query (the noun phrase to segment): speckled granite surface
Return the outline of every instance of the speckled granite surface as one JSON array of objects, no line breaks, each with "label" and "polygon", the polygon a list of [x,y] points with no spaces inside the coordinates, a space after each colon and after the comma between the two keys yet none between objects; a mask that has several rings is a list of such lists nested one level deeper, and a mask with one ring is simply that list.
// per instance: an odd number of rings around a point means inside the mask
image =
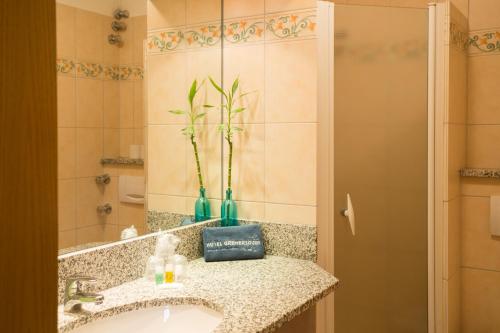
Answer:
[{"label": "speckled granite surface", "polygon": [[144,160],[142,159],[135,159],[124,157],[118,157],[114,158],[102,158],[101,160],[101,164],[104,165],[144,165]]},{"label": "speckled granite surface", "polygon": [[92,242],[88,243],[82,244],[76,246],[60,249],[59,248],[58,255],[62,255],[67,254],[73,252],[79,251],[87,249],[92,248],[103,245],[109,243],[107,242]]},{"label": "speckled granite surface", "polygon": [[470,177],[489,178],[500,178],[500,169],[478,168],[465,168],[460,170],[460,172],[461,176],[466,177]]},{"label": "speckled granite surface", "polygon": [[180,226],[182,221],[186,218],[191,218],[191,216],[183,214],[172,213],[168,212],[164,212],[149,210],[147,213],[146,221],[146,225],[149,232],[155,232],[159,230],[166,230],[178,227]]},{"label": "speckled granite surface", "polygon": [[191,262],[188,269],[188,277],[184,282],[184,288],[175,290],[169,289],[156,290],[152,282],[140,279],[104,291],[104,303],[100,305],[86,305],[87,314],[79,316],[65,315],[61,305],[59,309],[59,332],[65,332],[89,322],[116,314],[140,308],[170,304],[193,304],[204,305],[222,313],[224,319],[214,332],[221,333],[229,333],[272,332],[307,309],[320,299],[334,290],[338,284],[338,280],[311,261],[269,256],[261,260],[206,263],[201,259]]}]

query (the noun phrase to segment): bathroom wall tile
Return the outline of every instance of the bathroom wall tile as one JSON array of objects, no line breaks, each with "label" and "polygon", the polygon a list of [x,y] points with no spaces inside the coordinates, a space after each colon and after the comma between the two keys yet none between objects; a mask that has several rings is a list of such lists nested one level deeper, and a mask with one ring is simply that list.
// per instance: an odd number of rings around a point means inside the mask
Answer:
[{"label": "bathroom wall tile", "polygon": [[76,130],[73,128],[59,128],[58,131],[58,178],[61,179],[73,178],[76,174],[76,157],[75,153],[76,145]]},{"label": "bathroom wall tile", "polygon": [[75,80],[74,78],[61,75],[57,75],[57,107],[58,111],[57,120],[58,127],[75,127],[76,112],[75,103]]},{"label": "bathroom wall tile", "polygon": [[[243,93],[250,93],[239,101],[238,107],[246,107],[245,111],[235,118],[235,121],[239,123],[263,123],[265,120],[264,106],[265,88],[265,46],[262,44],[237,47],[226,47],[224,50],[224,81],[226,85],[230,85],[235,79],[239,77],[240,85],[240,91]],[[246,66],[240,66],[243,62]]]},{"label": "bathroom wall tile", "polygon": [[134,88],[133,115],[133,127],[136,128],[143,128],[144,126],[144,116],[143,112],[144,108],[143,89],[143,81],[137,81],[132,84],[134,84]]},{"label": "bathroom wall tile", "polygon": [[220,21],[222,15],[221,8],[222,0],[186,0],[186,24],[192,24],[205,22]]},{"label": "bathroom wall tile", "polygon": [[101,188],[96,183],[94,177],[89,177],[85,178],[78,178],[76,184],[77,188],[76,203],[77,201],[76,216],[76,220],[77,228],[80,228],[95,225],[105,221],[106,220],[100,218],[97,212],[97,207],[104,203],[102,202],[103,194]]},{"label": "bathroom wall tile", "polygon": [[266,0],[265,5],[265,9],[267,13],[272,12],[286,11],[299,9],[312,8],[316,8],[316,0]]},{"label": "bathroom wall tile", "polygon": [[266,124],[265,153],[265,192],[266,202],[271,203],[278,203],[304,205],[316,205],[316,124]]},{"label": "bathroom wall tile", "polygon": [[450,48],[449,80],[450,84],[449,97],[449,106],[445,121],[446,122],[457,124],[465,124],[467,119],[467,66],[468,58],[466,53],[456,48]]},{"label": "bathroom wall tile", "polygon": [[76,229],[71,229],[73,230],[59,231],[58,236],[58,248],[61,249],[75,246],[77,244],[76,241]]},{"label": "bathroom wall tile", "polygon": [[467,166],[475,168],[494,168],[500,166],[500,145],[497,144],[500,142],[500,125],[474,125],[468,126],[467,137]]},{"label": "bathroom wall tile", "polygon": [[[204,185],[207,197],[220,197],[221,175],[221,137],[217,130],[217,125],[209,125],[197,126],[197,145],[201,169],[204,181]],[[185,141],[186,157],[186,195],[196,197],[199,195],[199,183],[197,175],[196,164],[193,147],[189,139]],[[181,135],[179,132],[175,135]]]},{"label": "bathroom wall tile", "polygon": [[448,202],[444,202],[444,208],[445,216],[444,220],[446,224],[445,228],[447,232],[444,245],[447,250],[447,257],[445,258],[444,277],[445,279],[449,279],[458,274],[460,269],[461,261],[461,198],[459,197]]},{"label": "bathroom wall tile", "polygon": [[460,196],[460,184],[461,180],[460,175],[460,169],[465,167],[466,161],[466,125],[456,125],[450,124],[445,126],[445,132],[448,138],[448,191],[445,195],[445,200],[450,200],[459,196]]},{"label": "bathroom wall tile", "polygon": [[488,197],[492,194],[500,194],[500,180],[465,177],[466,178],[462,178],[462,195],[467,196],[484,196]]},{"label": "bathroom wall tile", "polygon": [[117,81],[103,81],[103,124],[104,128],[113,128],[117,129],[120,125],[120,83]]},{"label": "bathroom wall tile", "polygon": [[97,242],[103,242],[104,240],[104,235],[105,225],[92,225],[94,226],[90,226],[82,228],[76,230],[76,236],[77,244],[83,244]]},{"label": "bathroom wall tile", "polygon": [[148,1],[147,8],[148,17],[147,22],[148,26],[148,30],[152,30],[165,28],[182,25],[186,24],[186,0],[157,0],[153,1]]},{"label": "bathroom wall tile", "polygon": [[466,268],[462,268],[462,312],[462,333],[475,333],[480,332],[491,333],[500,331],[500,316],[498,316],[498,310],[500,307],[500,272],[497,272]]},{"label": "bathroom wall tile", "polygon": [[[263,202],[241,201],[237,201],[238,218],[243,219],[255,220],[260,221],[266,221],[266,204]],[[219,214],[220,216],[220,211]]]},{"label": "bathroom wall tile", "polygon": [[[149,193],[147,198],[148,204],[148,209],[157,211],[162,212],[167,212],[181,214],[185,214],[187,210],[186,209],[186,197],[180,196],[172,196],[160,194],[155,194]],[[217,206],[211,206],[216,209]],[[191,207],[189,211],[192,211]]]},{"label": "bathroom wall tile", "polygon": [[74,7],[68,6],[58,3],[56,5],[56,10],[57,52],[57,58],[66,58],[73,59],[75,56],[75,23],[76,11]]},{"label": "bathroom wall tile", "polygon": [[169,113],[168,110],[183,109],[187,109],[187,98],[188,88],[186,82],[186,56],[182,53],[176,53],[172,54],[167,54],[159,56],[150,56],[148,59],[148,109],[148,120],[150,124],[185,124],[185,118],[180,116]]},{"label": "bathroom wall tile", "polygon": [[[242,126],[243,131],[234,135],[232,178],[233,195],[235,200],[239,200],[263,202],[265,199],[265,169],[266,165],[265,160],[266,128],[264,124],[247,124]],[[229,151],[225,148],[224,165],[224,169],[227,170]],[[224,178],[224,188],[227,188],[227,175]]]},{"label": "bathroom wall tile", "polygon": [[76,127],[102,127],[103,121],[103,81],[99,80],[78,78],[76,80]]},{"label": "bathroom wall tile", "polygon": [[129,128],[134,128],[134,82],[126,82],[122,81],[120,84],[120,129]]},{"label": "bathroom wall tile", "polygon": [[315,38],[316,36],[317,25],[316,16],[316,9],[311,10],[287,12],[288,13],[274,13],[266,15],[266,30],[265,39],[268,41],[291,40],[297,38]]},{"label": "bathroom wall tile", "polygon": [[120,240],[120,236],[121,230],[118,225],[108,224],[106,224],[103,229],[104,234],[103,235],[103,241],[106,242],[114,242]]},{"label": "bathroom wall tile", "polygon": [[120,156],[120,130],[118,129],[106,129],[106,127],[103,131],[103,157],[116,157]]},{"label": "bathroom wall tile", "polygon": [[100,220],[107,225],[118,225],[120,220],[119,215],[120,217],[119,193],[118,191],[119,177],[112,175],[110,183],[104,186],[97,186],[102,196],[101,200],[101,204],[109,203],[112,207],[112,212],[104,218]]},{"label": "bathroom wall tile", "polygon": [[463,250],[462,266],[471,267],[483,269],[500,271],[500,237],[491,236],[489,227],[490,219],[490,201],[489,197],[473,197],[465,196],[463,199],[463,206],[462,210],[463,216],[462,236]]},{"label": "bathroom wall tile", "polygon": [[496,1],[486,0],[469,0],[469,27],[471,31],[491,28],[500,26],[500,2]]},{"label": "bathroom wall tile", "polygon": [[99,63],[101,63],[103,59],[103,44],[102,40],[106,38],[103,29],[103,16],[92,12],[78,9],[76,12],[75,38],[78,42],[76,45],[76,59],[83,61],[89,61]]},{"label": "bathroom wall tile", "polygon": [[128,64],[132,64],[133,62],[135,46],[134,44],[135,30],[135,21],[132,17],[126,21],[127,27],[125,31],[120,32],[124,42],[120,48],[119,57],[119,62],[121,65]]},{"label": "bathroom wall tile", "polygon": [[102,36],[100,36],[99,40],[102,45],[102,50],[103,54],[102,63],[110,65],[114,64],[118,64],[120,59],[121,48],[116,45],[108,43],[108,35],[115,34],[111,27],[112,22],[116,20],[112,17],[102,16],[101,20],[102,22]]},{"label": "bathroom wall tile", "polygon": [[137,166],[132,165],[128,166],[120,166],[118,171],[118,175],[122,175],[139,176],[144,176],[145,172],[144,173],[144,168],[141,166]]},{"label": "bathroom wall tile", "polygon": [[121,230],[125,227],[129,227],[133,225],[140,228],[145,228],[145,219],[144,206],[135,204],[123,203],[119,203],[119,225]]},{"label": "bathroom wall tile", "polygon": [[132,129],[120,129],[120,156],[127,157],[129,156],[130,149],[130,145],[134,144],[134,130]]},{"label": "bathroom wall tile", "polygon": [[76,228],[76,183],[75,179],[67,179],[63,180],[58,180],[58,230],[62,231],[73,230]]},{"label": "bathroom wall tile", "polygon": [[[217,198],[213,198],[209,197],[208,199],[210,203],[211,210],[211,214],[212,218],[220,217],[220,209],[222,202],[221,200]],[[194,211],[195,203],[198,198],[199,197],[191,197],[187,196],[185,202],[185,208],[183,213],[181,214],[192,216],[194,215]],[[238,209],[238,213],[239,215],[239,211]]]},{"label": "bathroom wall tile", "polygon": [[239,17],[244,17],[258,15],[265,13],[265,0],[255,0],[251,1],[241,0],[224,0],[224,19]]},{"label": "bathroom wall tile", "polygon": [[469,68],[468,72],[469,78],[468,93],[469,91],[468,120],[468,124],[500,124],[500,100],[495,97],[500,89],[500,57],[496,56],[481,56],[479,57],[469,57]]},{"label": "bathroom wall tile", "polygon": [[265,64],[266,74],[266,78],[265,85],[266,89],[265,100],[266,122],[313,122],[317,120],[316,109],[316,98],[311,96],[316,96],[317,69],[316,60],[317,45],[315,40],[305,40],[296,42],[266,44],[266,60]]},{"label": "bathroom wall tile", "polygon": [[[469,2],[470,0],[451,0],[451,2],[459,11],[466,19],[469,15]],[[427,1],[426,2],[425,0],[420,2],[425,2],[425,5],[427,5]]]},{"label": "bathroom wall tile", "polygon": [[78,128],[76,131],[76,173],[78,177],[85,177],[96,176],[102,172],[102,165],[99,163],[103,153],[103,129],[87,128]]},{"label": "bathroom wall tile", "polygon": [[282,204],[266,203],[265,206],[265,221],[269,221],[281,223],[298,224],[316,225],[316,206],[310,206],[288,205]]},{"label": "bathroom wall tile", "polygon": [[[428,1],[426,0],[388,0],[388,5],[392,7],[398,7],[417,8],[428,8]],[[461,1],[465,1],[463,0],[458,0]],[[464,0],[467,1],[469,0]]]},{"label": "bathroom wall tile", "polygon": [[144,145],[144,133],[143,129],[134,129],[133,132],[133,144],[142,145]]},{"label": "bathroom wall tile", "polygon": [[452,333],[457,333],[461,332],[461,292],[461,276],[460,271],[451,278],[451,279],[443,281],[444,285],[445,292],[448,312],[447,315],[447,332]]},{"label": "bathroom wall tile", "polygon": [[180,195],[185,195],[186,191],[186,159],[185,138],[181,133],[182,125],[168,125],[164,126],[151,126],[148,130],[148,171],[148,189],[149,193],[157,194]]},{"label": "bathroom wall tile", "polygon": [[147,35],[147,16],[143,15],[144,16],[137,16],[130,19],[134,22],[133,45],[133,64],[138,65],[143,65],[143,54],[144,50],[143,43],[145,39],[146,41]]}]

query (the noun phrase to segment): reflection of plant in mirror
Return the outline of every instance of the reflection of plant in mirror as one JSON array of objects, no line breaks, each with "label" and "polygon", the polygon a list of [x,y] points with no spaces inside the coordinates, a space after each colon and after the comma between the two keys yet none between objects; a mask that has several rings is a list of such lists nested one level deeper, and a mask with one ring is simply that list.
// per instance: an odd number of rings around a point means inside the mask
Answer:
[{"label": "reflection of plant in mirror", "polygon": [[236,78],[233,82],[230,89],[225,91],[209,76],[210,81],[214,87],[223,97],[222,110],[226,112],[226,118],[225,123],[219,125],[218,129],[223,133],[224,137],[228,144],[229,148],[228,171],[228,187],[226,191],[226,198],[223,203],[221,209],[221,217],[223,226],[237,225],[236,203],[232,199],[232,190],[231,185],[233,149],[233,139],[234,133],[243,131],[243,129],[233,125],[233,119],[246,109],[243,107],[235,107],[235,103],[239,97],[240,98],[247,94],[239,92],[239,78]]},{"label": "reflection of plant in mirror", "polygon": [[[204,83],[204,80],[199,86],[196,79],[192,82],[188,95],[189,110],[169,110],[170,113],[177,115],[185,115],[188,120],[188,125],[180,131],[189,138],[193,147],[195,158],[198,178],[200,189],[200,196],[195,205],[195,221],[202,221],[210,218],[210,206],[208,201],[205,197],[205,190],[203,182],[203,177],[201,171],[200,161],[196,139],[196,123],[206,116],[206,112],[200,112],[200,106],[194,103],[197,94]],[[212,108],[213,106],[204,104],[202,108]]]}]

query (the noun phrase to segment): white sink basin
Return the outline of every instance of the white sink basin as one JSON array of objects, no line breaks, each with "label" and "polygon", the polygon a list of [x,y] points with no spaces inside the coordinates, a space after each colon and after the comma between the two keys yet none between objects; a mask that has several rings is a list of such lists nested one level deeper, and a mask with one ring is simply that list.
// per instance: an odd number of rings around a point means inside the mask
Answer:
[{"label": "white sink basin", "polygon": [[222,315],[219,313],[206,307],[193,305],[167,305],[165,306],[141,309],[123,313],[90,323],[71,331],[75,333],[98,333],[109,332],[132,333],[142,332],[151,333],[204,333],[212,332],[222,320]]}]

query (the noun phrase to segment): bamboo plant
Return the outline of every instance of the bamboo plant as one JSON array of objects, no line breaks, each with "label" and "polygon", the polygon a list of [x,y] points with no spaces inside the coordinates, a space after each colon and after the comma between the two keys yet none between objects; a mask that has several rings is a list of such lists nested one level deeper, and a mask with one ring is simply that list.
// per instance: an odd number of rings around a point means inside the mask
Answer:
[{"label": "bamboo plant", "polygon": [[204,118],[207,113],[203,111],[206,108],[212,108],[213,106],[207,104],[203,105],[203,110],[200,112],[200,106],[195,104],[195,99],[200,89],[205,84],[203,80],[199,86],[196,78],[189,89],[188,98],[189,110],[183,110],[178,109],[174,110],[169,110],[170,113],[177,115],[185,115],[188,121],[187,126],[181,130],[182,134],[189,138],[193,148],[196,165],[198,182],[199,182],[200,192],[200,196],[195,204],[195,221],[197,222],[206,220],[211,217],[209,201],[206,198],[202,172],[201,171],[201,167],[200,160],[196,138],[196,126],[197,122]]},{"label": "bamboo plant", "polygon": [[221,105],[223,112],[226,112],[225,122],[218,126],[219,131],[223,133],[224,138],[227,142],[229,148],[228,171],[226,197],[221,208],[221,224],[224,226],[228,226],[237,225],[237,213],[236,204],[232,199],[232,170],[233,148],[233,138],[235,133],[243,131],[243,129],[233,124],[234,117],[246,110],[244,107],[236,107],[235,104],[238,99],[244,96],[239,90],[239,78],[236,78],[233,82],[230,89],[226,91],[209,76],[209,79],[214,88],[223,96],[223,101]]}]

